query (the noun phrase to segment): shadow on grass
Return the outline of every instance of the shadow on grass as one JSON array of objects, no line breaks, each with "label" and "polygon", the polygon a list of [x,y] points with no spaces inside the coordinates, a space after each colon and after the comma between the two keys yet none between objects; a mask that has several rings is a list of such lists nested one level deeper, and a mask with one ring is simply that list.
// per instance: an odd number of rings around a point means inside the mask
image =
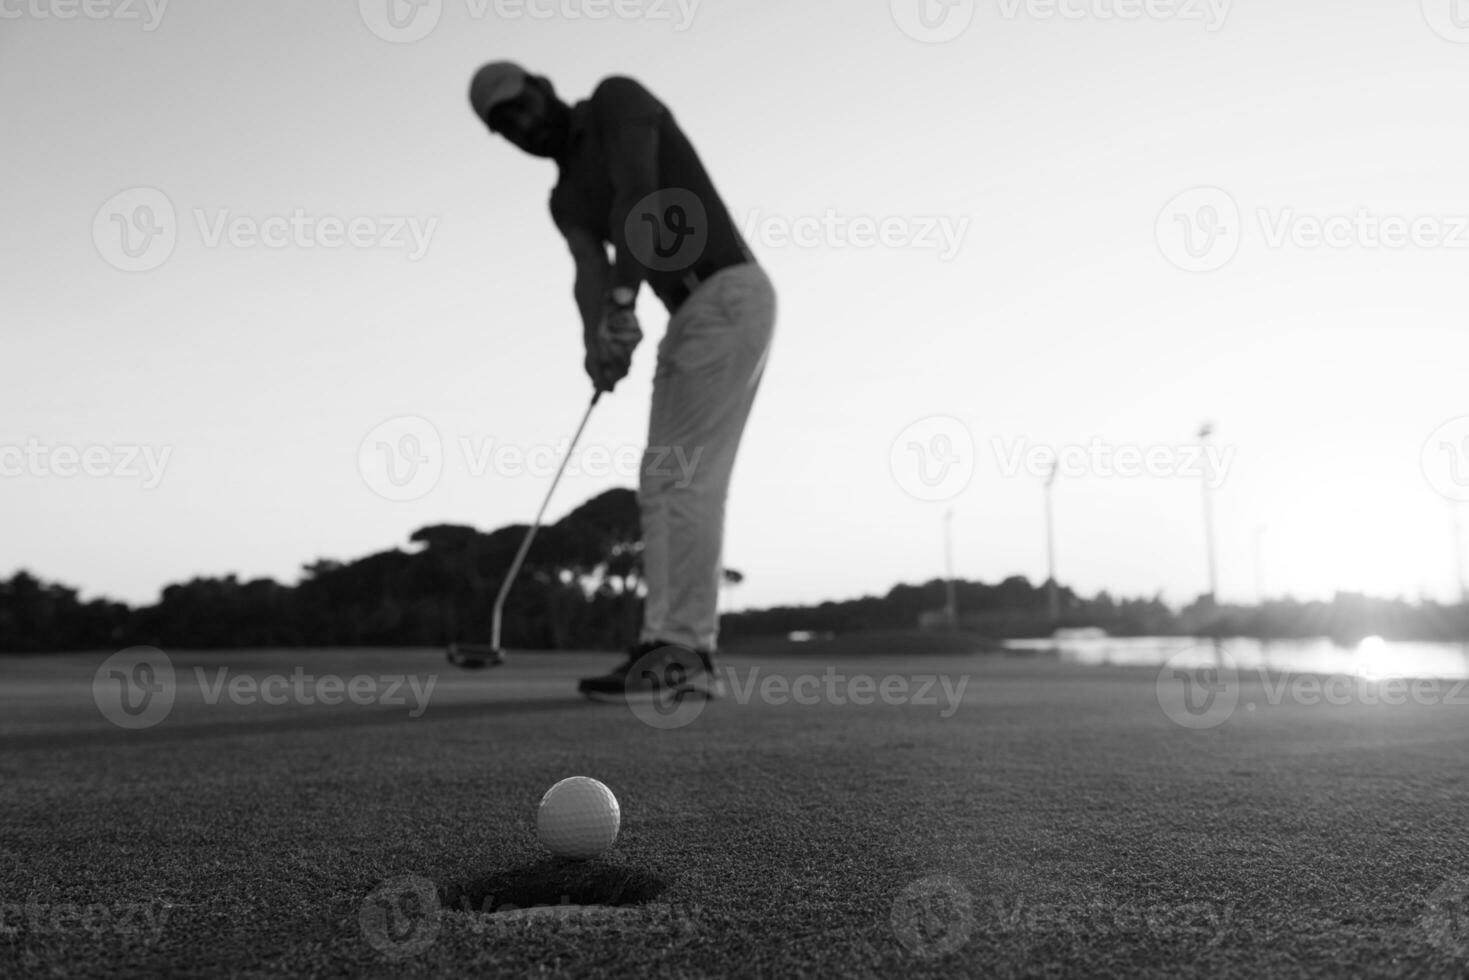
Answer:
[{"label": "shadow on grass", "polygon": [[643,905],[653,900],[666,888],[666,882],[649,872],[596,860],[578,861],[548,859],[536,863],[484,874],[439,886],[439,896],[443,909],[456,912],[489,913],[511,908],[522,909],[535,907],[592,905],[621,906]]}]

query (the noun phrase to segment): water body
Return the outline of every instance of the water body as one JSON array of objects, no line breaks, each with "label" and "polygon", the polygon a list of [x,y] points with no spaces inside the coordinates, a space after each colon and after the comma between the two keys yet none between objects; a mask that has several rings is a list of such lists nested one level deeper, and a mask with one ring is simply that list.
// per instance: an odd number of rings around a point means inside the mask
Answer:
[{"label": "water body", "polygon": [[1355,646],[1341,646],[1328,639],[1278,640],[1227,639],[1222,641],[1187,637],[1146,637],[1064,636],[1049,639],[1005,641],[1006,649],[1056,655],[1064,662],[1086,665],[1160,666],[1176,657],[1176,667],[1217,665],[1221,651],[1236,669],[1357,676],[1371,679],[1402,678],[1469,678],[1469,643],[1446,643],[1389,641],[1370,636]]}]

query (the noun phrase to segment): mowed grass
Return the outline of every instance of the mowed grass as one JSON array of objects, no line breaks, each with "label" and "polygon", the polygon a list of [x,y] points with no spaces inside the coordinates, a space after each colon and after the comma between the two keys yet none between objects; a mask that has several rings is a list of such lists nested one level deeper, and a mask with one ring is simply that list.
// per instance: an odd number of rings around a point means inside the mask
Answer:
[{"label": "mowed grass", "polygon": [[[0,659],[0,976],[997,976],[1462,976],[1469,967],[1469,917],[1460,917],[1469,880],[1469,710],[1460,704],[1271,704],[1266,688],[1246,677],[1239,710],[1217,729],[1189,731],[1159,709],[1155,669],[1087,668],[988,654],[901,654],[853,656],[830,682],[820,657],[752,653],[729,660],[738,692],[678,728],[575,697],[574,678],[614,662],[610,655],[523,655],[498,672],[449,673],[434,650],[172,654],[180,689],[172,713],[154,728],[126,732],[101,717],[91,683],[104,654]],[[406,705],[207,703],[194,668],[213,684],[221,668],[261,679],[302,668],[314,675],[435,678],[426,711]],[[534,839],[534,807],[547,786],[575,773],[608,783],[623,803],[623,836],[608,858],[580,866],[549,860]],[[922,692],[934,703],[849,703],[856,675],[918,691],[926,674],[964,684],[962,704],[950,704],[939,682]],[[632,904],[623,914],[488,918],[500,906],[578,903],[600,898]]]}]

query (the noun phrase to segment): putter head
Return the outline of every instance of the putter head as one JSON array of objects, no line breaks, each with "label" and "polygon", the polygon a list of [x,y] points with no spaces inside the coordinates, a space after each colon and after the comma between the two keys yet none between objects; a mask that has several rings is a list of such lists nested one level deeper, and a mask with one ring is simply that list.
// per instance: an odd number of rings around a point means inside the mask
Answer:
[{"label": "putter head", "polygon": [[506,656],[503,650],[492,646],[454,643],[450,643],[446,650],[446,658],[448,662],[463,669],[480,669],[499,666],[505,663]]}]

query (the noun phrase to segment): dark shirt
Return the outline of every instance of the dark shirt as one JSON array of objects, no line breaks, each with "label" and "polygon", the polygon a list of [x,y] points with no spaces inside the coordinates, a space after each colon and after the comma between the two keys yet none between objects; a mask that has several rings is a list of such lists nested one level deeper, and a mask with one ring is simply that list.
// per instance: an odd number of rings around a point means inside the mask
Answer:
[{"label": "dark shirt", "polygon": [[690,272],[704,280],[721,268],[752,259],[698,156],[669,110],[639,83],[626,77],[611,77],[600,83],[590,98],[573,107],[569,143],[550,202],[551,214],[559,229],[580,228],[604,243],[616,244],[611,227],[625,169],[617,158],[617,136],[624,126],[645,124],[657,127],[657,198],[627,220],[628,249],[644,279],[672,312],[688,293]]}]

